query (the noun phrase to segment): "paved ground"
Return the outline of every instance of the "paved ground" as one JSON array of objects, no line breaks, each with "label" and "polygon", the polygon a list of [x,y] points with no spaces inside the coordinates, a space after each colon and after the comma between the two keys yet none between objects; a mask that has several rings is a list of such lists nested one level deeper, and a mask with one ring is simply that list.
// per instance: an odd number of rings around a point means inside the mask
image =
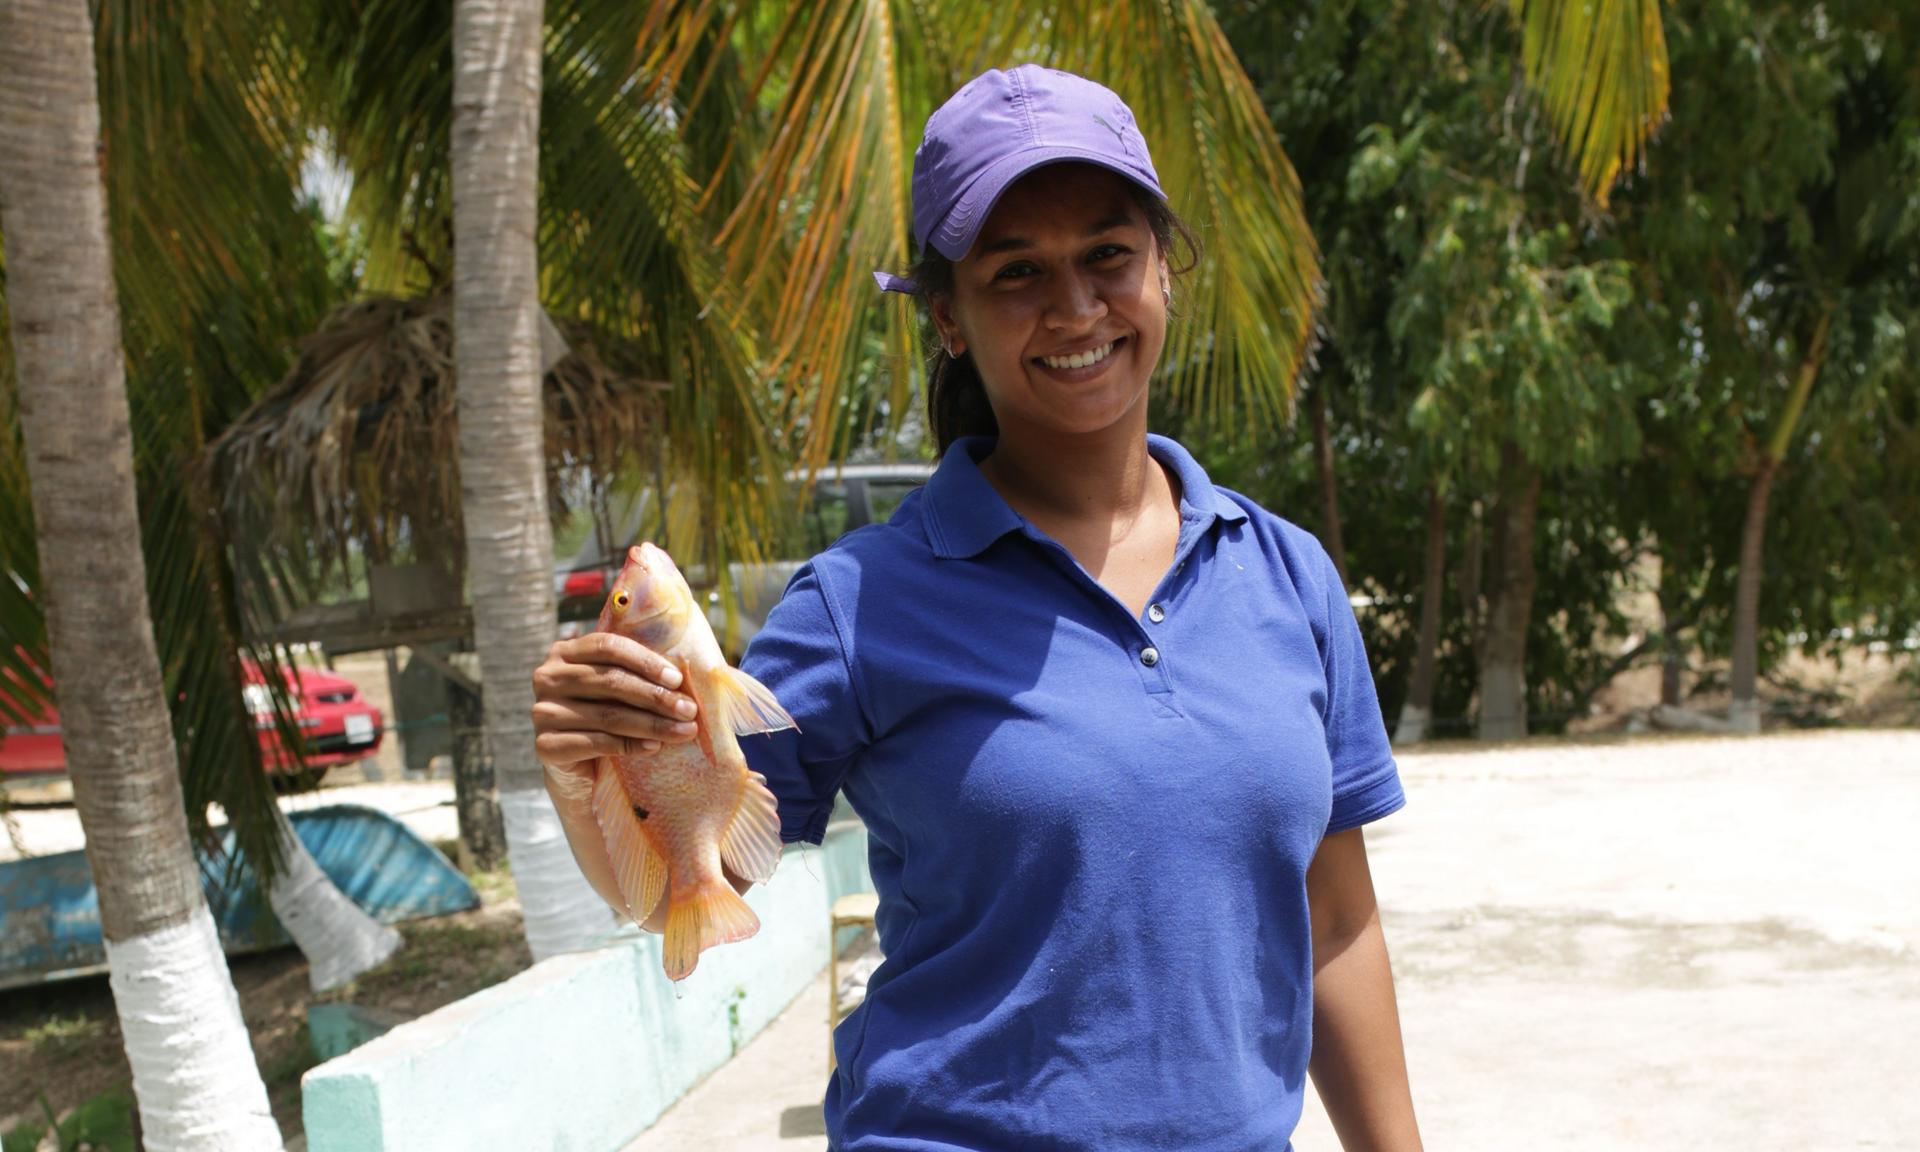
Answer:
[{"label": "paved ground", "polygon": [[[1505,1152],[1913,1149],[1920,1143],[1920,732],[1846,732],[1736,739],[1642,739],[1632,743],[1424,753],[1402,758],[1410,807],[1369,830],[1369,845],[1394,962],[1417,1107],[1428,1148]],[[825,1064],[824,979],[737,1058],[674,1108],[628,1152],[824,1150],[818,1108]],[[1314,1100],[1294,1143],[1303,1152],[1340,1147]]]}]

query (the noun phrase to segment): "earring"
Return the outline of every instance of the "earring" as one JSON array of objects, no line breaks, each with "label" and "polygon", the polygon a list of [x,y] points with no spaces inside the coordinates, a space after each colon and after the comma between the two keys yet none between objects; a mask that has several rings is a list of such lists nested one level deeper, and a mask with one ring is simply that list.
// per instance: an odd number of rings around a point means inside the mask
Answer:
[{"label": "earring", "polygon": [[1171,303],[1171,291],[1170,286],[1163,285],[1163,301],[1166,306],[1170,307]]}]

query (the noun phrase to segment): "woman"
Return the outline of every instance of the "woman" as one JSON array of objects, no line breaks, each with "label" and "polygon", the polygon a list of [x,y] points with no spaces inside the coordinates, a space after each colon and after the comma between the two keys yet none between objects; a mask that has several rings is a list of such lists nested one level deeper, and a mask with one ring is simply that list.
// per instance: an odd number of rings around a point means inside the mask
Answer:
[{"label": "woman", "polygon": [[[931,481],[883,524],[847,536],[797,574],[742,662],[796,717],[801,729],[741,743],[780,801],[783,839],[819,841],[839,789],[868,824],[885,963],[835,1041],[840,1062],[825,1103],[836,1149],[1275,1149],[1288,1146],[1309,1069],[1347,1149],[1418,1149],[1389,968],[1359,827],[1404,803],[1353,615],[1325,552],[1304,532],[1212,483],[1178,443],[1147,435],[1148,385],[1164,343],[1180,225],[1168,207],[1131,113],[1112,92],[1079,77],[1029,66],[978,76],[930,118],[914,169],[914,230],[923,255],[911,278],[877,274],[883,288],[919,295],[937,333],[928,404],[944,458]],[[639,646],[562,640],[536,675],[538,749],[551,774],[591,772],[592,757],[689,737],[693,710],[671,669]],[[591,830],[591,815],[552,789],[570,827]]]}]

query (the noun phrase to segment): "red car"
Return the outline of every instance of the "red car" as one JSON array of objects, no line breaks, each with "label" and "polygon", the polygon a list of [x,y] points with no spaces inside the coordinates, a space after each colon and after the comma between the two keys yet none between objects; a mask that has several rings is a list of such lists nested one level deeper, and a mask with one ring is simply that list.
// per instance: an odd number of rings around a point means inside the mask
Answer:
[{"label": "red car", "polygon": [[[385,735],[382,711],[368,703],[350,680],[317,668],[288,668],[289,687],[295,691],[295,717],[306,739],[306,765],[311,783],[332,766],[372,757]],[[66,765],[58,712],[51,707],[24,726],[9,726],[0,732],[0,772],[7,776],[65,773]],[[272,719],[266,680],[260,669],[250,661],[244,661],[246,703],[255,717],[264,762],[271,773],[288,774],[300,771],[300,763],[288,752]]]}]

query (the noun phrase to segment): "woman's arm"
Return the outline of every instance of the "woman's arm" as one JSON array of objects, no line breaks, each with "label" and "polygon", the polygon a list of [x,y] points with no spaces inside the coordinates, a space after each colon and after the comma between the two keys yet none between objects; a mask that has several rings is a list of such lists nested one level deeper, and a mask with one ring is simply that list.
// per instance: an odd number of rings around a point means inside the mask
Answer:
[{"label": "woman's arm", "polygon": [[1314,975],[1314,1035],[1309,1071],[1345,1152],[1419,1152],[1422,1148],[1411,1099],[1391,970],[1368,865],[1362,830],[1355,828],[1325,837],[1306,875],[1313,939]]}]

